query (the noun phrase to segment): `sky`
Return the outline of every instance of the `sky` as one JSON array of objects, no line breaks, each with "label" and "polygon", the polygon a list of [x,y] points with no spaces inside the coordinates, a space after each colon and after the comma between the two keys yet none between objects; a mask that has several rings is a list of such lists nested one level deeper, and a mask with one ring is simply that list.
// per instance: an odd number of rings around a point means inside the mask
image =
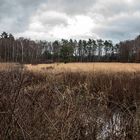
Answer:
[{"label": "sky", "polygon": [[98,39],[100,38],[105,39],[109,39],[118,42],[123,40],[135,38],[136,36],[140,34],[140,1],[138,0],[78,0],[0,0],[0,32],[6,31],[6,32],[11,33],[16,37],[23,37],[30,38],[36,40],[47,40],[49,41],[63,39],[61,38],[68,39],[89,39],[87,38]]}]

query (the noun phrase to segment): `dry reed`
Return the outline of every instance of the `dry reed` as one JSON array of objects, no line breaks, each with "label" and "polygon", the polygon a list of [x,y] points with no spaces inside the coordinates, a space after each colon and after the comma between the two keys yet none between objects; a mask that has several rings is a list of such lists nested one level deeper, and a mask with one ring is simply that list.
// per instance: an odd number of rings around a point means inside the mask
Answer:
[{"label": "dry reed", "polygon": [[6,139],[14,140],[45,140],[43,139],[52,140],[122,140],[139,140],[140,138],[140,72],[120,71],[116,72],[112,71],[109,72],[105,71],[95,71],[91,72],[79,71],[74,72],[70,70],[65,71],[56,74],[51,71],[47,73],[49,74],[29,71],[28,69],[15,68],[8,71],[0,70],[0,140],[8,140]]}]

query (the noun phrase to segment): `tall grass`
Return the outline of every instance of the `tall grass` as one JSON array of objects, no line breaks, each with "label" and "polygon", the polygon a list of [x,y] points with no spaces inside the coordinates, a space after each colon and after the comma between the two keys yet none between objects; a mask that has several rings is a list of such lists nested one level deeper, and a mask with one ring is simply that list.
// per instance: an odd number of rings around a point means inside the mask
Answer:
[{"label": "tall grass", "polygon": [[140,138],[140,72],[80,72],[64,71],[60,74],[56,74],[49,72],[48,74],[44,73],[37,73],[25,70],[15,68],[8,71],[0,71],[0,140],[45,140],[95,140],[139,140]]}]

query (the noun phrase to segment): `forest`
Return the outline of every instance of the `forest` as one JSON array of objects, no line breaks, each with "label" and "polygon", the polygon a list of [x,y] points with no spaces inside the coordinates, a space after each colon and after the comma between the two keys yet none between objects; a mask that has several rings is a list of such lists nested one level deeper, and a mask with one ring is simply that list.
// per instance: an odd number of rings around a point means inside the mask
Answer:
[{"label": "forest", "polygon": [[27,64],[31,63],[32,64],[44,63],[63,62],[67,63],[68,62],[140,62],[140,36],[138,36],[133,40],[128,40],[115,44],[110,40],[95,39],[81,40],[75,40],[71,39],[67,40],[65,39],[60,40],[56,40],[52,42],[48,41],[36,41],[22,37],[16,38],[11,34],[4,32],[3,32],[0,37],[0,62],[15,62]]}]

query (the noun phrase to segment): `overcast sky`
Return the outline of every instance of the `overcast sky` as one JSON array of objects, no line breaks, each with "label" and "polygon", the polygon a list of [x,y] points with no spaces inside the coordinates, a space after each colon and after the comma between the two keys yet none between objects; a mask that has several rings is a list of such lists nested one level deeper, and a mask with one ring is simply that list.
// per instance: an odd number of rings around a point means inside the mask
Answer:
[{"label": "overcast sky", "polygon": [[17,37],[21,36],[33,39],[52,40],[64,38],[69,39],[69,38],[78,39],[98,38],[107,39],[111,39],[114,41],[118,41],[126,39],[130,39],[137,36],[140,32],[140,1],[138,0],[79,0],[0,0],[0,32],[4,31],[9,32],[13,34]]}]

